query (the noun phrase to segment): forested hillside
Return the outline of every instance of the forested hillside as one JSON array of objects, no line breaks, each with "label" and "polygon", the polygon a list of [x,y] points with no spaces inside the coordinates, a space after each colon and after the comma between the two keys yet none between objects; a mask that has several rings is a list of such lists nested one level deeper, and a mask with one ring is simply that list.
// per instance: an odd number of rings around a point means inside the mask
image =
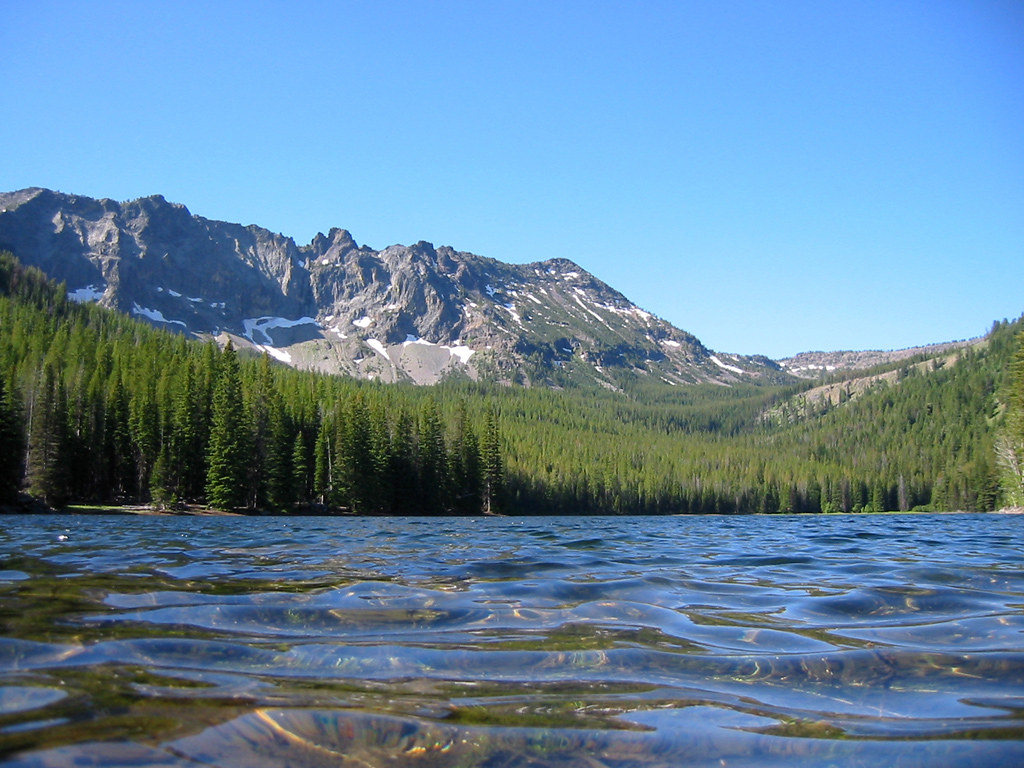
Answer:
[{"label": "forested hillside", "polygon": [[[1021,343],[1021,322],[995,324],[986,342],[922,375],[909,361],[855,399],[796,410],[791,404],[804,402],[798,389],[696,387],[672,390],[656,388],[625,398],[609,393],[582,399],[566,393],[534,390],[509,392],[502,401],[503,428],[510,437],[527,432],[531,440],[510,440],[508,464],[511,496],[535,509],[657,513],[822,512],[921,510],[994,510],[1001,502],[995,446],[1008,400],[1010,362]],[[794,413],[791,419],[778,419],[779,411]]]},{"label": "forested hillside", "polygon": [[472,412],[464,402],[444,402],[411,389],[373,386],[350,379],[302,373],[272,364],[267,357],[241,359],[235,349],[189,341],[96,306],[74,304],[38,270],[21,267],[9,254],[0,256],[0,441],[4,501],[13,502],[19,486],[52,507],[72,502],[104,503],[201,502],[222,509],[388,513],[412,510],[426,514],[497,511],[502,473],[496,417],[479,398]]},{"label": "forested hillside", "polygon": [[638,382],[624,392],[582,388],[559,390],[451,382],[431,387],[388,385],[297,371],[217,345],[186,340],[98,307],[67,302],[63,290],[7,255],[0,258],[0,492],[12,503],[20,489],[54,507],[70,502],[192,504],[249,511],[407,514],[546,513],[709,513],[991,509],[1001,502],[995,440],[1006,433],[1011,363],[1020,348],[1021,322],[996,324],[986,341],[927,371],[907,362],[850,401],[809,403],[802,395],[810,383],[785,388],[753,385],[672,387],[661,382]]}]

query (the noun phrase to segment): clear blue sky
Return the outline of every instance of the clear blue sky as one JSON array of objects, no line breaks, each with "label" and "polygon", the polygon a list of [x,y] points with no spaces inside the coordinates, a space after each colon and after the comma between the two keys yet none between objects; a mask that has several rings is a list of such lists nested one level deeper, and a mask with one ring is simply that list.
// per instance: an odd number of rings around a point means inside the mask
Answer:
[{"label": "clear blue sky", "polygon": [[813,349],[895,348],[979,335],[996,319],[1024,313],[1024,3],[1014,0],[602,2],[598,0],[357,2],[68,2],[0,0],[0,190],[37,186],[120,201],[158,193],[207,218],[258,224],[305,242],[337,225],[372,247],[425,240],[515,263],[565,256],[716,350],[782,356]]}]

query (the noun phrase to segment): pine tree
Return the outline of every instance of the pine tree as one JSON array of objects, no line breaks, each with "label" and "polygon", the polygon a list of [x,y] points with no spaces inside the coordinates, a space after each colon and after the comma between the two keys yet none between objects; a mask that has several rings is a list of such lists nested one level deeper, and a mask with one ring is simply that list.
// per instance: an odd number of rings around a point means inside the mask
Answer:
[{"label": "pine tree", "polygon": [[251,441],[251,452],[248,468],[249,507],[262,508],[267,504],[270,481],[269,472],[270,454],[273,442],[272,427],[272,413],[280,404],[273,399],[276,393],[268,354],[264,352],[258,362],[254,381],[247,391],[246,404],[250,419]]},{"label": "pine tree", "polygon": [[320,505],[333,504],[334,489],[333,454],[331,443],[331,430],[326,419],[320,423],[314,448],[313,494]]},{"label": "pine tree", "polygon": [[213,507],[226,510],[243,507],[248,500],[247,485],[250,446],[248,421],[244,409],[238,360],[230,340],[221,356],[213,398],[206,487],[207,502]]},{"label": "pine tree", "polygon": [[137,482],[135,495],[141,502],[149,491],[150,485],[150,475],[160,450],[159,427],[159,414],[156,406],[154,389],[151,382],[147,382],[131,401],[129,423],[131,431]]},{"label": "pine tree", "polygon": [[293,449],[292,430],[280,396],[276,389],[271,393],[271,406],[269,412],[269,425],[266,461],[266,473],[263,492],[271,509],[282,511],[291,507],[297,499],[293,483]]},{"label": "pine tree", "polygon": [[415,426],[413,416],[409,411],[402,409],[395,420],[389,463],[390,490],[389,507],[396,514],[408,514],[414,510],[419,496],[419,479],[415,451]]},{"label": "pine tree", "polygon": [[479,442],[470,422],[466,402],[460,399],[456,408],[454,430],[449,445],[452,482],[455,510],[461,514],[479,514],[482,510],[482,488],[483,484],[482,467]]},{"label": "pine tree", "polygon": [[107,452],[103,449],[106,444],[105,427],[105,399],[106,381],[109,374],[109,344],[101,342],[97,348],[96,361],[86,391],[86,434],[83,447],[88,453],[85,469],[86,475],[80,487],[85,498],[102,499],[109,497],[109,468],[106,462]]},{"label": "pine tree", "polygon": [[395,482],[393,455],[394,451],[389,420],[383,403],[377,401],[370,409],[370,463],[374,479],[371,503],[373,512],[391,514],[394,510],[393,505],[393,489]]},{"label": "pine tree", "polygon": [[207,473],[206,458],[209,436],[208,399],[204,382],[205,376],[201,379],[194,360],[184,367],[184,381],[180,384],[172,418],[172,460],[177,493],[183,500],[195,500],[203,495]]},{"label": "pine tree", "polygon": [[487,514],[502,512],[502,502],[504,479],[504,468],[502,459],[501,440],[498,424],[497,416],[493,408],[488,408],[486,415],[485,429],[482,441],[481,450],[483,481],[483,511]]},{"label": "pine tree", "polygon": [[135,474],[131,438],[128,394],[125,388],[119,367],[114,366],[108,386],[104,414],[103,434],[104,438],[104,462],[107,470],[106,497],[121,501],[127,497],[132,487]]},{"label": "pine tree", "polygon": [[340,422],[336,443],[334,470],[339,503],[357,514],[374,511],[376,477],[371,452],[371,434],[369,409],[361,393],[352,397],[345,409],[344,417]]},{"label": "pine tree", "polygon": [[292,470],[292,490],[293,496],[298,503],[304,505],[309,503],[311,499],[311,479],[309,455],[305,436],[300,428],[296,433],[292,450],[291,466]]},{"label": "pine tree", "polygon": [[171,467],[173,463],[169,446],[165,444],[161,449],[154,463],[150,478],[150,497],[155,506],[159,508],[173,507],[180,501],[175,489],[176,485]]},{"label": "pine tree", "polygon": [[68,500],[68,487],[67,464],[68,452],[67,407],[66,396],[63,384],[55,370],[48,364],[44,369],[32,408],[30,419],[26,465],[26,479],[29,492],[52,507],[63,506]]},{"label": "pine tree", "polygon": [[16,501],[21,479],[24,456],[24,441],[20,414],[14,399],[0,375],[0,504],[7,504]]},{"label": "pine tree", "polygon": [[449,496],[450,477],[448,471],[444,432],[437,403],[432,396],[426,400],[421,409],[417,437],[418,454],[417,459],[419,471],[420,489],[419,510],[420,514],[440,514],[444,512]]}]

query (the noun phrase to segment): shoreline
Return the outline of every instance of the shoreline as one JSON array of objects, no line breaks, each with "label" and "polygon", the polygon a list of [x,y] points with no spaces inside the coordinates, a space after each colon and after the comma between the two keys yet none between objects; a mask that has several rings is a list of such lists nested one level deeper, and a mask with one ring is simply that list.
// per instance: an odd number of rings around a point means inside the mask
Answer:
[{"label": "shoreline", "polygon": [[219,510],[207,507],[186,507],[179,509],[160,508],[150,505],[89,505],[72,505],[52,511],[57,514],[103,515],[104,514],[123,515],[152,516],[250,516],[242,513]]},{"label": "shoreline", "polygon": [[[0,515],[72,515],[95,516],[103,515],[159,517],[378,517],[383,515],[357,515],[347,511],[332,512],[325,509],[306,509],[289,513],[258,511],[241,512],[221,510],[201,505],[184,505],[178,508],[163,508],[151,505],[131,504],[127,505],[73,504],[58,508],[52,508],[33,500],[27,503],[0,506]],[[666,517],[679,516],[744,516],[775,517],[799,515],[808,517],[823,516],[844,516],[855,517],[881,515],[911,515],[920,516],[965,514],[1024,515],[1024,507],[1017,506],[988,511],[973,512],[962,510],[936,511],[837,512],[823,513],[776,513],[768,514],[756,512],[725,515],[680,513],[661,515]],[[567,516],[620,517],[639,517],[645,515],[588,513],[584,515],[549,515],[505,513],[501,517],[563,517]],[[414,513],[385,515],[391,517],[422,516]],[[464,515],[439,515],[439,517],[467,517]]]}]

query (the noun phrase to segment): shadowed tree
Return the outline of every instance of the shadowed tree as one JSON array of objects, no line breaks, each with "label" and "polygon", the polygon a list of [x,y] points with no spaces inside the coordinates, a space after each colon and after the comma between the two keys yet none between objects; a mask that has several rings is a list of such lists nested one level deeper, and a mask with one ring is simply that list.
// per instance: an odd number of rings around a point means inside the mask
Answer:
[{"label": "shadowed tree", "polygon": [[21,479],[24,450],[24,441],[19,411],[14,398],[4,383],[3,377],[0,377],[0,504],[10,503],[16,500]]}]

